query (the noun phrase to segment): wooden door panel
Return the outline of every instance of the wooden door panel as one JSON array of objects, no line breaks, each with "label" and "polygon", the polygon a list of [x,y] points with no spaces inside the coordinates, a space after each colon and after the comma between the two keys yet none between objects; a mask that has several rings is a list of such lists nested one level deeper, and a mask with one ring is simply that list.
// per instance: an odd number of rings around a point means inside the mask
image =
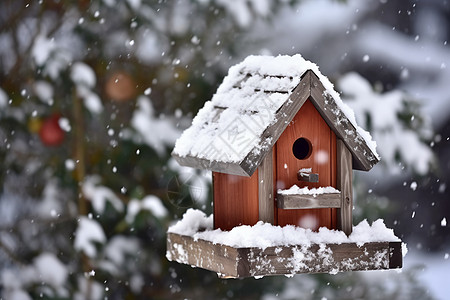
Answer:
[{"label": "wooden door panel", "polygon": [[[310,100],[307,100],[286,129],[280,137],[276,144],[276,175],[277,189],[286,189],[295,184],[301,187],[309,186],[310,188],[328,186],[336,186],[336,138],[334,133],[322,118]],[[289,224],[296,225],[316,230],[320,227],[325,226],[329,228],[335,228],[336,224],[335,217],[335,209],[321,209],[289,210],[277,209],[277,215],[278,225],[283,226]],[[311,154],[307,159],[299,160],[294,156],[292,148],[295,141],[302,137],[307,139],[311,142],[312,150]],[[316,183],[302,182],[297,180],[297,171],[303,168],[312,168],[312,173],[319,173],[319,181]]]}]

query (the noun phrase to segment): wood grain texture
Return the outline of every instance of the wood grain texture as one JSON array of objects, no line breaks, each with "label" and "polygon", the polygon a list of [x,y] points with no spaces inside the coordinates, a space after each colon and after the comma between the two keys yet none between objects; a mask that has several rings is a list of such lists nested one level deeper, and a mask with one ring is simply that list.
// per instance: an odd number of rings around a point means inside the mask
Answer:
[{"label": "wood grain texture", "polygon": [[[335,171],[333,174],[336,153],[332,150],[336,147],[332,143],[334,134],[323,119],[312,103],[308,99],[303,105],[278,140],[276,151],[277,161],[276,165],[277,171],[277,189],[286,189],[295,184],[301,187],[318,188],[316,187],[333,186],[335,183]],[[278,225],[283,226],[288,224],[311,228],[312,230],[316,230],[321,227],[333,228],[333,212],[330,208],[325,209],[297,210],[286,210],[278,208],[277,215],[278,221]],[[311,154],[307,159],[301,160],[297,159],[293,154],[292,147],[295,141],[301,137],[306,138],[311,142],[312,148]],[[319,174],[319,179],[317,183],[297,181],[297,171],[303,168],[311,168],[311,172]]]},{"label": "wood grain texture", "polygon": [[198,169],[212,170],[211,171],[224,173],[232,175],[237,175],[241,176],[250,177],[250,175],[237,163],[233,163],[217,161],[211,161],[206,159],[195,157],[189,155],[185,156],[180,156],[172,152],[172,157],[182,166],[186,166]]},{"label": "wood grain texture", "polygon": [[222,274],[226,274],[227,276],[238,277],[238,263],[236,259],[238,256],[238,249],[229,246],[212,243],[201,239],[195,240],[191,237],[168,232],[167,241],[167,247],[166,256],[169,261],[176,261],[180,263],[198,267],[216,272]]},{"label": "wood grain texture", "polygon": [[242,248],[216,244],[200,239],[194,240],[192,237],[169,233],[167,240],[167,249],[166,256],[169,260],[202,268],[216,272],[220,277],[227,278],[308,273],[335,273],[344,271],[377,270],[401,268],[402,264],[401,242],[372,242],[359,246],[354,243],[297,245],[268,247],[264,249],[258,248]]},{"label": "wood grain texture", "polygon": [[323,85],[317,76],[311,71],[311,97],[314,104],[328,125],[345,144],[352,154],[353,160],[353,168],[360,170],[367,171],[371,169],[379,160],[370,149],[364,139],[359,134],[356,129],[330,95],[326,93]]},{"label": "wood grain texture", "polygon": [[215,172],[213,172],[213,178],[214,216],[214,229],[231,230],[234,226],[245,225],[253,225],[259,220],[258,195],[258,171],[250,177],[246,177]]},{"label": "wood grain texture", "polygon": [[341,192],[341,206],[338,210],[337,215],[337,229],[344,231],[348,235],[350,235],[352,231],[352,213],[353,205],[352,182],[352,157],[350,152],[342,140],[338,138],[337,143],[337,187]]},{"label": "wood grain texture", "polygon": [[277,196],[277,204],[278,208],[283,209],[304,209],[327,208],[340,208],[341,204],[341,193],[329,194],[319,194],[315,196],[311,195],[282,194],[278,193]]},{"label": "wood grain texture", "polygon": [[272,149],[266,156],[262,163],[258,169],[258,189],[259,211],[259,220],[267,223],[274,224],[274,195],[273,184],[274,180],[273,173],[273,154]]}]

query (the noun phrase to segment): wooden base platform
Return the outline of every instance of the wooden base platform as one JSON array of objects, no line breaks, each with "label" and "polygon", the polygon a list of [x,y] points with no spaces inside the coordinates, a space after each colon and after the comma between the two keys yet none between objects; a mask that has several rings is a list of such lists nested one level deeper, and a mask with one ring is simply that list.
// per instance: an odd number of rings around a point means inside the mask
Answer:
[{"label": "wooden base platform", "polygon": [[333,274],[343,271],[377,270],[402,268],[402,251],[401,242],[372,242],[359,246],[355,243],[329,244],[319,244],[269,247],[264,249],[258,248],[237,248],[225,245],[217,244],[201,239],[195,240],[191,237],[168,232],[166,257],[170,260],[216,272],[221,278],[236,278],[258,276],[279,275],[309,273],[329,273]]}]

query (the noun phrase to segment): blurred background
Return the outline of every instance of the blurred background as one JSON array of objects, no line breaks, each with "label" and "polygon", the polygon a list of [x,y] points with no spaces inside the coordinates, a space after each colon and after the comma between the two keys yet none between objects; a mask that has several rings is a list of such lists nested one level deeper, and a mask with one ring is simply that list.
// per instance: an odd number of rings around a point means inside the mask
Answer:
[{"label": "blurred background", "polygon": [[[450,268],[450,177],[450,48],[450,3],[446,0],[406,1],[322,0],[181,0],[177,1],[123,0],[13,0],[0,1],[0,298],[5,299],[379,299],[445,299],[450,292],[447,273]],[[165,254],[166,230],[190,207],[211,213],[210,173],[178,166],[170,156],[175,141],[205,102],[210,99],[230,67],[251,54],[297,54],[316,63],[355,112],[359,125],[370,131],[378,146],[382,161],[370,173],[354,172],[354,221],[383,219],[409,247],[402,271],[383,271],[269,277],[260,279],[220,280],[214,273],[167,261]]]}]

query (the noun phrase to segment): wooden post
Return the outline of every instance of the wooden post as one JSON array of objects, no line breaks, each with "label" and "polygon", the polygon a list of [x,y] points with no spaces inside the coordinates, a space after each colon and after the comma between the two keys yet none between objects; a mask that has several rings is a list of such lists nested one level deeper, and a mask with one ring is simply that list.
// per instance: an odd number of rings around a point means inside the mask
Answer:
[{"label": "wooden post", "polygon": [[267,223],[274,224],[274,202],[273,179],[273,152],[271,149],[266,155],[262,163],[258,168],[258,187],[259,209],[259,220],[263,221]]},{"label": "wooden post", "polygon": [[338,210],[337,215],[337,225],[338,229],[344,231],[348,235],[350,235],[352,231],[352,209],[353,205],[352,188],[352,156],[344,143],[341,139],[337,139],[337,187],[341,192],[341,206]]}]

